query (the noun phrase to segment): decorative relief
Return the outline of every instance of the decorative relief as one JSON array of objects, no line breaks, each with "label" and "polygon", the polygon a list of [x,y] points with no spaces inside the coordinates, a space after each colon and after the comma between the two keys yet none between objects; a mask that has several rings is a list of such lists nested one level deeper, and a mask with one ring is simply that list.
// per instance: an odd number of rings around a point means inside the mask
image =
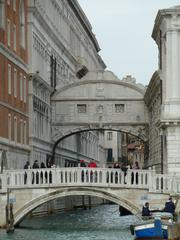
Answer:
[{"label": "decorative relief", "polygon": [[104,92],[104,85],[101,83],[97,83],[96,86],[96,96],[99,97],[104,97],[105,93]]},{"label": "decorative relief", "polygon": [[62,131],[61,131],[59,127],[52,127],[52,136],[53,140],[55,140],[56,141],[64,135]]},{"label": "decorative relief", "polygon": [[98,105],[96,109],[96,112],[100,114],[102,114],[104,110],[104,109],[103,105]]}]

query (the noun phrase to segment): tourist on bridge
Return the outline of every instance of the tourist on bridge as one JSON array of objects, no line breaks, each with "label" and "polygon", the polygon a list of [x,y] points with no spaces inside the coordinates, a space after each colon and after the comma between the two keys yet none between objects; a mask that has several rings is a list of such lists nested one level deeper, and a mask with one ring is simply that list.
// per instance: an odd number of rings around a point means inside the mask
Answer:
[{"label": "tourist on bridge", "polygon": [[113,167],[114,168],[120,168],[120,166],[118,162],[114,162]]},{"label": "tourist on bridge", "polygon": [[30,168],[30,164],[28,160],[24,166],[24,169],[29,169]]},{"label": "tourist on bridge", "polygon": [[[39,174],[37,171],[35,177],[34,175],[34,171],[32,174],[32,184],[34,184],[34,181],[37,185],[39,182]],[[32,167],[34,169],[38,169],[39,167],[38,160],[35,160]]]},{"label": "tourist on bridge", "polygon": [[136,161],[134,166],[133,169],[140,169],[140,167],[138,161]]},{"label": "tourist on bridge", "polygon": [[[24,169],[30,169],[30,164],[28,160],[24,166]],[[24,179],[24,184],[28,183],[27,182],[27,172],[25,170]]]},{"label": "tourist on bridge", "polygon": [[88,165],[88,167],[92,168],[96,168],[97,166],[96,161],[95,163],[92,159]]},{"label": "tourist on bridge", "polygon": [[33,164],[32,168],[35,169],[39,168],[38,160],[35,160]]},{"label": "tourist on bridge", "polygon": [[[86,164],[84,160],[80,160],[80,167],[84,167],[85,169],[86,165]],[[82,170],[81,173],[81,181],[84,182],[84,178],[85,174],[84,171],[86,170]]]},{"label": "tourist on bridge", "polygon": [[165,204],[164,212],[165,210],[165,212],[169,212],[170,213],[174,216],[175,212],[175,205],[173,201],[172,202],[172,197],[169,197],[169,199]]},{"label": "tourist on bridge", "polygon": [[151,215],[151,211],[149,209],[149,202],[146,202],[142,209],[142,216],[145,217],[150,217]]},{"label": "tourist on bridge", "polygon": [[[97,179],[96,172],[94,175],[92,170],[90,173],[90,182],[93,182],[94,179],[95,183]],[[89,168],[97,168],[97,166],[96,161],[95,163],[92,159],[88,165]]]},{"label": "tourist on bridge", "polygon": [[86,164],[84,160],[80,160],[80,167],[86,167]]},{"label": "tourist on bridge", "polygon": [[[136,170],[140,169],[140,167],[138,161],[136,161],[134,167],[132,168]],[[138,172],[136,172],[135,175],[135,184],[138,184]],[[132,185],[134,182],[134,173],[132,173]]]}]

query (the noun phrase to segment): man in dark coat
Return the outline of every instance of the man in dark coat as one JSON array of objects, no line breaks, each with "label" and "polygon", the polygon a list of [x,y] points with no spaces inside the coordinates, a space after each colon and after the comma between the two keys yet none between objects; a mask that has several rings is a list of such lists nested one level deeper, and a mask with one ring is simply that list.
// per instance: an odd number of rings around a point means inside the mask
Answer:
[{"label": "man in dark coat", "polygon": [[146,202],[142,209],[142,216],[151,216],[151,213],[149,209],[149,204],[150,203]]},{"label": "man in dark coat", "polygon": [[173,201],[172,202],[172,197],[168,198],[170,199],[165,203],[165,206],[164,211],[167,212],[171,213],[173,216],[175,212],[175,205]]}]

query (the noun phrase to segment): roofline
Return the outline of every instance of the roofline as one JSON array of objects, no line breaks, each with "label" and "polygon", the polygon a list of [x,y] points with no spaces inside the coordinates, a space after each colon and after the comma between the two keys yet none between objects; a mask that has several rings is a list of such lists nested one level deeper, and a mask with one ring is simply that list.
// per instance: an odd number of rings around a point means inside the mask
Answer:
[{"label": "roofline", "polygon": [[[162,85],[161,87],[162,82],[161,77],[161,72],[159,71],[155,71],[152,76],[147,89],[146,90],[144,97],[144,101],[148,107],[152,101],[152,100],[155,96],[156,92],[156,90],[159,86],[161,89]],[[161,90],[162,92],[162,89]]]},{"label": "roofline", "polygon": [[94,45],[97,52],[99,52],[101,50],[98,42],[95,36],[92,31],[92,27],[89,21],[81,7],[77,0],[68,0],[69,4],[73,10],[77,15],[77,16],[83,27],[85,29]]}]

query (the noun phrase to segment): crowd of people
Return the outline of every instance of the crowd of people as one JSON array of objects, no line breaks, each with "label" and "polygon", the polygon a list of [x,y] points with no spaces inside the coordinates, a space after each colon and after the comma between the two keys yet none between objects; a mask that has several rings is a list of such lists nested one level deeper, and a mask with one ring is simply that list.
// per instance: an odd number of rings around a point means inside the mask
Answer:
[{"label": "crowd of people", "polygon": [[[44,175],[45,180],[47,183],[48,175],[49,173],[49,182],[52,182],[52,175],[51,170],[48,174],[47,171],[44,173],[42,171],[39,173],[40,172],[36,172],[36,175],[33,171],[32,174],[32,184],[36,183],[37,185],[41,179],[41,183],[43,180],[43,173]],[[46,166],[44,162],[40,162],[42,163],[39,165],[38,160],[34,160],[32,167],[31,166],[29,161],[26,162],[24,166],[24,168],[25,170],[33,168],[31,169],[37,169],[41,168],[39,169],[46,168],[51,168],[53,165],[50,160],[50,159],[48,160]],[[25,171],[24,178],[24,183],[27,184],[27,171]]]},{"label": "crowd of people", "polygon": [[34,162],[31,168],[30,163],[28,160],[25,164],[24,167],[24,169],[29,169],[33,168],[31,169],[46,168],[51,168],[53,165],[50,160],[51,159],[47,160],[46,166],[44,162],[40,162],[42,163],[39,165],[38,160],[34,160]]}]

